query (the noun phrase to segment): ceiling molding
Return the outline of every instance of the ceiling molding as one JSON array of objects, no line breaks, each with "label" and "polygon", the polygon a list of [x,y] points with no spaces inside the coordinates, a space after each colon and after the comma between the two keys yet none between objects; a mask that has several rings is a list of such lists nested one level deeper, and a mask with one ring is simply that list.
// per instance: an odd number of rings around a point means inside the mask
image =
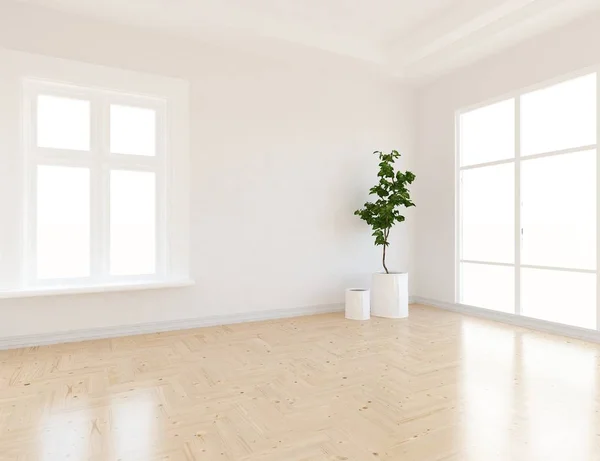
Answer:
[{"label": "ceiling molding", "polygon": [[51,9],[119,24],[163,31],[174,36],[206,42],[223,44],[259,54],[272,54],[292,62],[310,63],[310,54],[331,57],[332,61],[343,59],[378,68],[382,73],[409,81],[424,81],[496,52],[518,42],[564,24],[593,10],[600,11],[600,2],[596,0],[428,0],[422,3],[411,0],[334,0],[304,0],[295,4],[273,0],[112,0],[4,0],[6,4],[29,4],[33,8]]},{"label": "ceiling molding", "polygon": [[503,0],[468,0],[463,6],[387,45],[387,63],[392,73],[398,77],[413,80],[424,79],[466,64],[476,59],[493,53],[522,40],[570,21],[600,7],[596,0]]}]

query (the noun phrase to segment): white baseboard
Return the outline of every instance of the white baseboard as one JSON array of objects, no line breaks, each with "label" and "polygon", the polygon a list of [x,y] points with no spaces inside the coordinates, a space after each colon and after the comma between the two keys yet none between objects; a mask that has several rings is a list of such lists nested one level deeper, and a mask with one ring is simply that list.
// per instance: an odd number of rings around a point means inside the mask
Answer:
[{"label": "white baseboard", "polygon": [[[169,331],[182,330],[213,326],[288,318],[336,312],[343,312],[344,308],[343,304],[331,304],[287,309],[283,309],[246,313],[158,322],[153,322],[131,325],[77,330],[61,332],[0,338],[0,350],[102,339]],[[592,342],[600,343],[600,332],[506,313],[498,312],[461,304],[444,302],[416,296],[410,296],[410,303],[420,304],[499,322],[540,331]]]},{"label": "white baseboard", "polygon": [[228,315],[145,323],[122,326],[117,326],[31,335],[0,338],[0,350],[64,343],[76,342],[90,340],[111,338],[168,331],[192,329],[196,328],[277,319],[288,318],[336,312],[342,312],[344,308],[343,304],[332,304],[326,305],[312,306],[288,309],[281,309]]},{"label": "white baseboard", "polygon": [[416,296],[411,298],[411,302],[434,307],[446,310],[517,326],[539,331],[597,343],[600,343],[600,332],[595,330],[590,330],[578,327],[570,326],[508,313],[499,312],[456,303],[449,303]]}]

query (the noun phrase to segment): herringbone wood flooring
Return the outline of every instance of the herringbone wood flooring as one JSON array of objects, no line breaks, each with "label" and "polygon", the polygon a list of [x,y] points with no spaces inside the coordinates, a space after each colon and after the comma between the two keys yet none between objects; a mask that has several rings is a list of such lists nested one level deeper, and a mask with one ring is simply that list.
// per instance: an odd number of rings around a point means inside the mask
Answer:
[{"label": "herringbone wood flooring", "polygon": [[600,459],[600,426],[597,358],[600,346],[574,341],[424,307],[412,306],[409,320],[374,319],[364,322],[349,321],[337,314],[173,332],[0,352],[0,460],[181,460],[300,461],[378,460],[419,461],[587,461]]}]

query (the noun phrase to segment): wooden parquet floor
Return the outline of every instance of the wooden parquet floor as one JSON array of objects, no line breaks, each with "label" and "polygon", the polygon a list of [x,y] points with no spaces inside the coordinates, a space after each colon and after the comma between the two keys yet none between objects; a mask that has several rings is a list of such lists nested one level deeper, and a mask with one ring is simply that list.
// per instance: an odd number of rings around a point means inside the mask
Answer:
[{"label": "wooden parquet floor", "polygon": [[600,439],[598,346],[419,306],[412,306],[408,320],[373,319],[365,322],[347,321],[342,314],[334,314],[173,332],[0,352],[0,460],[108,460],[371,461],[588,461],[600,459]]}]

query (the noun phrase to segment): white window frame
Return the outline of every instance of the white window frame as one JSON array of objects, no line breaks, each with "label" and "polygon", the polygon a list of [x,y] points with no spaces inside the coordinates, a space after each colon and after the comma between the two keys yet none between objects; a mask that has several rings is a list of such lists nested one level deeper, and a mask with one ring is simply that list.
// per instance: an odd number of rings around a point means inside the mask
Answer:
[{"label": "white window frame", "polygon": [[[25,220],[25,270],[24,277],[25,285],[30,288],[56,286],[100,285],[105,284],[164,280],[166,273],[166,174],[168,154],[166,148],[166,102],[160,99],[112,92],[98,89],[78,87],[31,79],[26,79],[23,87],[24,105],[23,136],[27,212]],[[90,218],[90,276],[70,279],[37,279],[36,227],[37,205],[37,166],[56,166],[79,167],[90,170]],[[124,276],[111,275],[109,264],[110,242],[110,170],[128,170],[154,173],[156,181],[156,250],[155,273],[151,274]],[[36,142],[37,128],[37,98],[44,95],[90,101],[90,151],[83,151],[38,147]],[[110,150],[110,107],[114,104],[155,110],[156,118],[156,151],[154,156],[114,154]]]},{"label": "white window frame", "polygon": [[[552,79],[455,111],[455,118],[455,271],[455,302],[460,305],[461,289],[461,263],[480,264],[492,266],[514,267],[514,287],[515,293],[514,308],[514,315],[522,317],[521,306],[521,269],[539,269],[592,274],[596,274],[596,331],[600,331],[600,163],[598,147],[598,139],[600,139],[600,66],[592,66]],[[567,267],[528,265],[521,264],[522,231],[521,224],[521,162],[536,159],[585,151],[588,150],[597,150],[596,179],[597,190],[596,221],[597,236],[596,243],[596,270],[576,269]],[[569,81],[596,72],[596,117],[597,121],[596,130],[596,144],[541,153],[533,155],[521,156],[521,97],[531,92]],[[513,263],[504,263],[468,260],[462,259],[462,191],[461,176],[462,171],[504,164],[514,164],[514,231],[515,251]],[[464,166],[461,166],[461,156],[460,119],[463,114],[503,101],[514,99],[515,156],[512,158]],[[583,328],[564,325],[573,329],[589,330]]]},{"label": "white window frame", "polygon": [[[195,284],[190,275],[190,214],[189,83],[181,79],[149,74],[9,50],[0,48],[0,60],[3,64],[3,71],[0,75],[0,100],[3,104],[0,113],[0,157],[3,166],[0,170],[0,213],[2,220],[0,233],[0,299],[75,293],[89,293],[189,286]],[[35,235],[35,166],[41,163],[70,166],[93,166],[96,171],[101,171],[99,165],[108,165],[113,168],[156,172],[157,206],[157,272],[150,276],[101,276],[108,273],[108,246],[93,242],[108,241],[108,193],[108,174],[91,175],[92,211],[100,202],[103,214],[96,217],[102,224],[91,222],[92,267],[90,277],[85,278],[37,281],[35,271],[35,250],[31,243]],[[39,93],[91,100],[91,118],[97,121],[107,118],[109,103],[157,108],[157,131],[160,135],[156,157],[116,154],[107,154],[108,145],[100,146],[92,139],[91,146],[106,155],[97,157],[67,150],[38,148],[32,141],[35,131],[35,112],[32,105]],[[109,129],[109,124],[91,123],[91,136],[108,141],[108,134],[99,131]]]}]

